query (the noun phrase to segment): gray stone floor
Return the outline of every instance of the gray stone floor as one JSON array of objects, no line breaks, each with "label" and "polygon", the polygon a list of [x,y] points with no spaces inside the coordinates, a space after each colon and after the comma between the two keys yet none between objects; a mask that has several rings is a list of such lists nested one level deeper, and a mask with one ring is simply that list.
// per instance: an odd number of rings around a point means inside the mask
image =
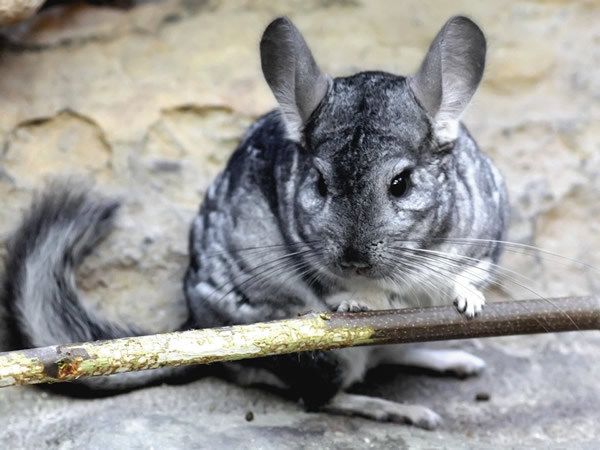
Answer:
[{"label": "gray stone floor", "polygon": [[[155,387],[107,399],[74,400],[52,395],[35,388],[10,388],[0,391],[1,442],[3,448],[99,449],[260,448],[501,448],[598,448],[600,444],[600,385],[596,382],[600,369],[600,361],[594,357],[600,348],[600,332],[577,332],[568,334],[487,339],[470,342],[437,344],[466,347],[487,360],[489,366],[481,377],[460,380],[389,366],[376,369],[353,391],[400,401],[428,405],[444,417],[444,425],[436,431],[426,431],[399,424],[381,424],[362,419],[303,412],[300,406],[258,389],[241,388],[217,379],[207,378],[187,385]],[[488,401],[476,400],[484,394],[490,396]],[[254,420],[247,421],[250,411]]]}]

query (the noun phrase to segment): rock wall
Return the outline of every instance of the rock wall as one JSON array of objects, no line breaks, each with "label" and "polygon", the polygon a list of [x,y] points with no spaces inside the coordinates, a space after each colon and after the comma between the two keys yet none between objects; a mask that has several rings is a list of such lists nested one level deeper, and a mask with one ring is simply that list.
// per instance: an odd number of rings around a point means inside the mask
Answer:
[{"label": "rock wall", "polygon": [[[304,33],[322,69],[335,76],[372,68],[404,74],[415,70],[437,30],[452,14],[465,13],[480,23],[488,38],[488,63],[482,86],[464,119],[482,148],[491,155],[506,176],[513,207],[510,240],[600,266],[600,3],[596,1],[529,1],[477,2],[320,0],[280,2],[256,1],[169,0],[141,3],[130,11],[74,6],[50,10],[24,23],[1,29],[0,81],[0,242],[5,240],[36,191],[51,177],[70,177],[94,181],[99,190],[121,197],[124,203],[117,229],[86,262],[80,271],[79,284],[89,298],[111,314],[158,331],[174,328],[185,316],[180,288],[187,260],[187,230],[207,187],[223,166],[249,122],[275,105],[261,75],[257,43],[266,24],[276,15],[288,14]],[[437,386],[438,408],[452,416],[459,441],[463,424],[482,440],[516,444],[522,438],[557,440],[598,436],[591,389],[598,384],[579,372],[558,373],[562,363],[549,357],[550,342],[557,358],[573,357],[570,367],[581,367],[597,349],[597,340],[543,338],[536,341],[511,338],[486,344],[485,352],[497,359],[496,370],[479,384],[497,386],[502,400],[483,409],[465,405]],[[501,299],[585,293],[600,289],[599,273],[587,270],[570,260],[520,249],[506,253],[503,263],[510,271],[495,295]],[[44,441],[50,447],[71,448],[70,436],[87,422],[75,418],[120,403],[77,403],[78,414],[67,400],[37,396],[37,391],[6,390],[2,409],[9,424],[7,436],[20,442],[41,442],[29,422],[10,415],[18,407],[36,411],[44,404],[44,431],[67,436],[65,441]],[[579,393],[575,399],[539,393],[536,377],[550,371]],[[187,401],[186,390],[157,390],[150,395],[172,400]],[[425,390],[417,380],[414,401],[421,401]],[[389,398],[410,393],[393,385]],[[548,356],[545,366],[529,362],[540,355]],[[150,401],[146,394],[136,393],[138,401]],[[471,392],[467,384],[451,392]],[[74,416],[58,427],[57,418]],[[242,410],[247,401],[235,394]],[[532,418],[543,424],[529,429]],[[392,435],[415,436],[401,430]],[[226,416],[238,427],[237,416]],[[157,412],[163,401],[151,403]]]},{"label": "rock wall", "polygon": [[[82,7],[53,9],[26,23],[2,30],[6,38],[0,57],[0,199],[0,235],[7,236],[34,193],[48,178],[70,176],[95,180],[99,189],[122,197],[125,202],[118,229],[82,269],[81,286],[91,298],[129,320],[143,320],[155,331],[175,326],[182,316],[180,282],[186,262],[187,228],[207,187],[223,165],[248,123],[275,105],[260,72],[257,42],[264,27],[273,16],[287,13],[304,32],[322,68],[332,75],[345,75],[364,69],[380,69],[402,74],[414,71],[436,31],[451,14],[467,13],[483,27],[489,42],[488,63],[483,83],[464,119],[483,149],[492,156],[506,176],[514,209],[511,239],[600,265],[600,207],[597,199],[600,192],[600,30],[600,5],[595,2],[510,1],[495,4],[467,1],[447,3],[414,1],[394,2],[322,1],[274,3],[264,2],[168,1],[142,4],[128,11]],[[537,256],[528,257],[508,252],[504,265],[529,277],[528,287],[547,296],[587,292],[599,283],[570,261]],[[534,294],[506,281],[503,296],[527,297]]]}]

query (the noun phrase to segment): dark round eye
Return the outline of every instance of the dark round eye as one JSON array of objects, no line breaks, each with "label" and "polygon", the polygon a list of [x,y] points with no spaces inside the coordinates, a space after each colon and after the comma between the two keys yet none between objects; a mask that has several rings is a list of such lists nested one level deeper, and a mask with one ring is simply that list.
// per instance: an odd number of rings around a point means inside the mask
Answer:
[{"label": "dark round eye", "polygon": [[393,178],[390,187],[390,193],[395,197],[400,197],[404,196],[407,192],[410,186],[410,170],[405,170]]},{"label": "dark round eye", "polygon": [[320,196],[325,197],[327,196],[327,186],[325,180],[323,176],[319,171],[318,174],[317,188]]}]

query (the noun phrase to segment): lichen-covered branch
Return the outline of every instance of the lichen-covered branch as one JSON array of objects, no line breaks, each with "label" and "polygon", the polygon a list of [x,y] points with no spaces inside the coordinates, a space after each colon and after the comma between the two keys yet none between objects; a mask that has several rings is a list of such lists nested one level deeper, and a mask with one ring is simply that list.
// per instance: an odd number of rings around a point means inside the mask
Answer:
[{"label": "lichen-covered branch", "polygon": [[377,344],[387,344],[550,332],[600,329],[600,297],[574,297],[568,298],[498,303],[489,305],[483,315],[474,320],[468,321],[451,307],[423,308],[348,314],[327,313],[311,314],[295,319],[213,329],[196,330],[95,342],[63,345],[4,353],[0,353],[0,387],[16,385],[69,381],[84,377],[106,375],[124,372],[235,360],[302,351]]}]

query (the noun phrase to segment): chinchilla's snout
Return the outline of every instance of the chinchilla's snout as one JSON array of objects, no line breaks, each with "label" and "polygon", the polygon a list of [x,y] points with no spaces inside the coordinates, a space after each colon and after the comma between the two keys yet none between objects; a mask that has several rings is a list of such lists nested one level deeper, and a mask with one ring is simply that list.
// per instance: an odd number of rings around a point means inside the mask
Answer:
[{"label": "chinchilla's snout", "polygon": [[340,246],[337,255],[336,262],[336,266],[343,276],[361,275],[370,278],[378,278],[382,276],[381,256],[380,254],[384,243],[383,240],[377,240],[362,242],[350,239],[344,246]]},{"label": "chinchilla's snout", "polygon": [[372,258],[368,247],[365,246],[349,245],[343,251],[339,260],[339,266],[346,272],[353,272],[358,273],[368,271],[373,267]]}]

